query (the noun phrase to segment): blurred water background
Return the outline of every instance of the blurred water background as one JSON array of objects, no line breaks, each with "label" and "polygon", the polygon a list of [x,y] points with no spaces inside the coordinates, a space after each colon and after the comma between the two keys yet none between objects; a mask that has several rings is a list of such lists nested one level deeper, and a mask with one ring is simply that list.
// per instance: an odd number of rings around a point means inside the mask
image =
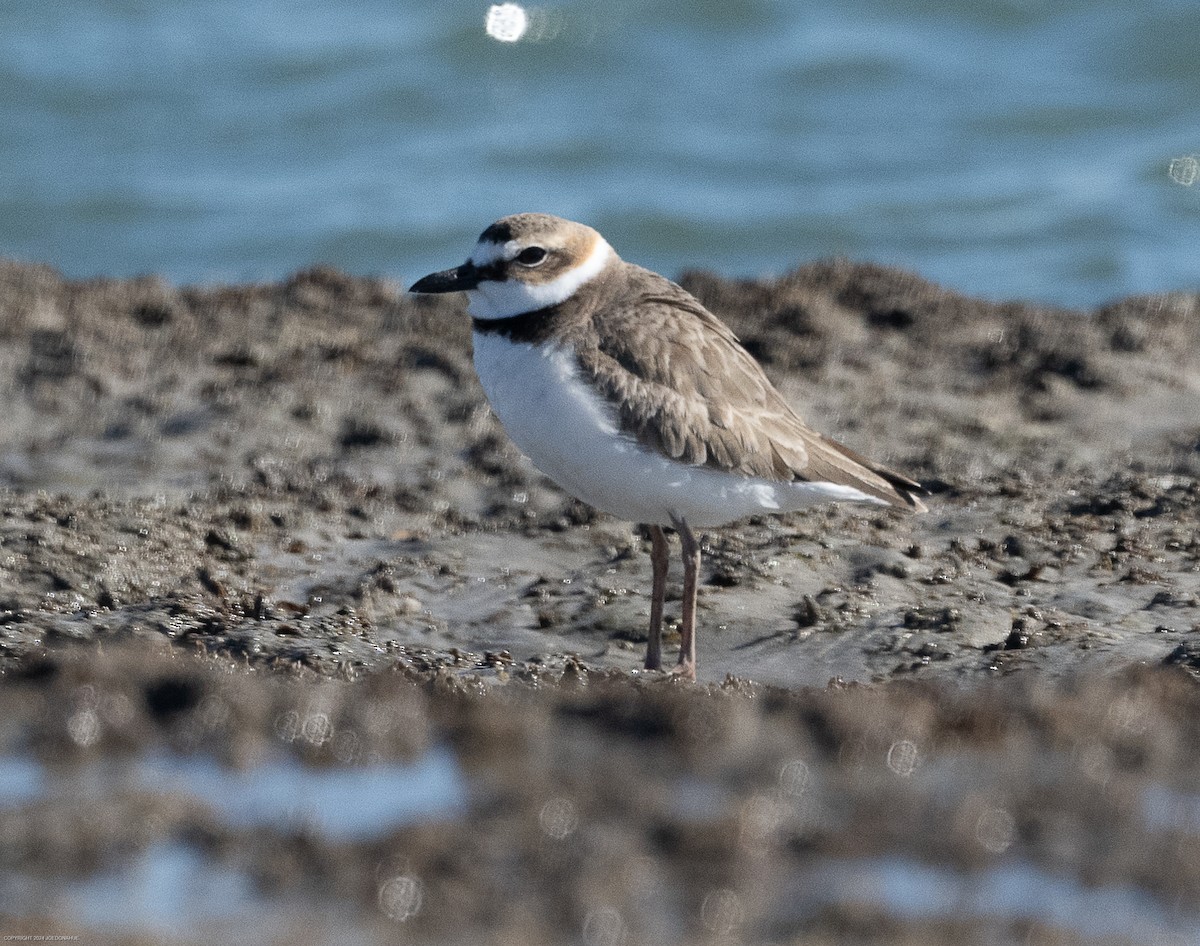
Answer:
[{"label": "blurred water background", "polygon": [[482,227],[505,212],[542,209],[598,226],[623,256],[673,275],[695,266],[747,277],[782,273],[804,261],[831,255],[902,265],[956,289],[988,297],[1089,305],[1128,293],[1200,287],[1200,4],[1193,0],[978,0],[858,0],[834,5],[746,0],[685,3],[569,0],[526,9],[526,31],[516,43],[487,35],[485,2],[393,0],[5,0],[0,3],[0,254],[54,264],[72,276],[160,273],[177,282],[272,280],[315,262],[406,280],[462,260]]}]

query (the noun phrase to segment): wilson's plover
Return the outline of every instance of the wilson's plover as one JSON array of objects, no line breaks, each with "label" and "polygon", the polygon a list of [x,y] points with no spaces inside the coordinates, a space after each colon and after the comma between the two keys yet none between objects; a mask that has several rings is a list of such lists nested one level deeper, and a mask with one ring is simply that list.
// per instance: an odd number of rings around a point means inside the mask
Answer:
[{"label": "wilson's plover", "polygon": [[488,399],[513,442],[569,494],[611,515],[648,526],[652,544],[652,594],[646,668],[661,668],[661,630],[669,551],[663,527],[674,527],[681,537],[684,571],[680,652],[675,672],[696,677],[695,618],[700,549],[692,528],[720,526],[753,514],[783,512],[825,501],[862,501],[922,512],[918,483],[869,460],[808,427],[780,395],[731,330],[681,287],[653,272],[621,260],[599,233],[587,226],[545,214],[525,213],[502,218],[483,231],[468,262],[422,278],[410,288],[415,293],[467,292],[473,324],[474,364]]}]

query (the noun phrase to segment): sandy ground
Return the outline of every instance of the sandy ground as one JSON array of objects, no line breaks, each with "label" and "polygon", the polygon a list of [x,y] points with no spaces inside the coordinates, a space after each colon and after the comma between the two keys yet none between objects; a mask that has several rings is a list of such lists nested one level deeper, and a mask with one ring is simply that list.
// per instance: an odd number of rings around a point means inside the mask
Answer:
[{"label": "sandy ground", "polygon": [[[698,686],[639,673],[648,609],[648,542],[634,530],[565,498],[515,451],[488,410],[471,369],[468,325],[458,300],[409,298],[394,284],[315,269],[273,286],[177,288],[156,280],[67,282],[45,267],[0,262],[0,666],[5,758],[38,760],[57,787],[5,804],[0,777],[0,926],[97,942],[209,942],[210,916],[170,929],[87,926],[52,894],[56,886],[124,866],[166,841],[243,874],[261,900],[257,942],[742,943],[1196,943],[1200,926],[1200,713],[1200,296],[1133,297],[1089,313],[969,300],[896,270],[828,261],[768,283],[686,274],[681,281],[732,327],[814,425],[929,485],[929,513],[916,517],[848,505],[749,522],[705,536]],[[208,755],[236,769],[280,751],[315,769],[414,759],[433,746],[450,747],[467,791],[458,809],[351,843],[308,828],[231,825],[189,794],[106,782],[79,805],[80,781],[153,752]],[[280,721],[317,700],[323,738],[283,738]],[[678,619],[679,565],[668,590],[668,619]]]}]

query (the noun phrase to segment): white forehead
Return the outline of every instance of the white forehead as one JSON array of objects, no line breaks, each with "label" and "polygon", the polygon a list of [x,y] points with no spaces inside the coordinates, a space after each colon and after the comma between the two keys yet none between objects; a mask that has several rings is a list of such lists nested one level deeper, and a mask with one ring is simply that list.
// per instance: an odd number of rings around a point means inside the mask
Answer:
[{"label": "white forehead", "polygon": [[470,258],[471,263],[477,267],[483,267],[499,261],[512,261],[520,251],[521,247],[517,240],[512,240],[502,243],[481,240],[477,244]]}]

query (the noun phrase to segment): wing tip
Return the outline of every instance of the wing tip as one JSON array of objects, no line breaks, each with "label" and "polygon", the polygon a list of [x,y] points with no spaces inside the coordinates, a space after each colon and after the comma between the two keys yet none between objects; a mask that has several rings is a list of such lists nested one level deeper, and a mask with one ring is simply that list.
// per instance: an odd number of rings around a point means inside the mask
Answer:
[{"label": "wing tip", "polygon": [[928,490],[916,481],[883,467],[874,467],[872,471],[879,477],[884,480],[890,490],[889,502],[894,506],[916,514],[927,512],[928,508],[919,497],[930,495]]}]

